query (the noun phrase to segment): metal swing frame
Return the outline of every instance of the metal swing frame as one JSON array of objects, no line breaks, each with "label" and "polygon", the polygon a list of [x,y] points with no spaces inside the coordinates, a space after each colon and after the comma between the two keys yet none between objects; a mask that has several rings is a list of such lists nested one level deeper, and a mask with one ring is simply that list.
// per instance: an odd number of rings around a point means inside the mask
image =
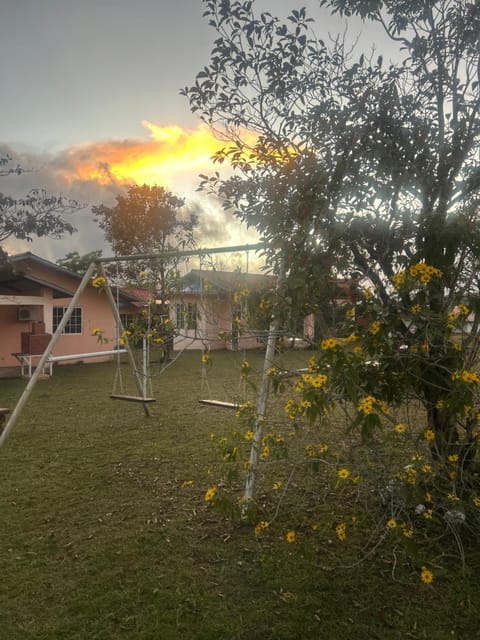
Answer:
[{"label": "metal swing frame", "polygon": [[[38,364],[3,429],[0,434],[0,449],[5,442],[9,434],[15,425],[34,388],[39,377],[50,357],[54,347],[65,327],[84,290],[95,272],[105,278],[108,285],[108,279],[103,264],[161,257],[182,257],[243,251],[260,250],[265,248],[265,242],[257,244],[155,253],[122,256],[95,259],[88,267],[63,317],[45,350]],[[273,364],[276,337],[278,330],[278,321],[273,318],[269,330],[264,361],[262,381],[257,400],[255,428],[250,453],[250,462],[244,490],[244,507],[242,515],[246,518],[249,504],[253,496],[258,466],[260,445],[269,392],[269,379],[268,372]],[[148,404],[154,399],[145,397],[140,377],[136,367],[134,356],[127,338],[125,342],[125,347],[133,372],[139,395],[114,398],[141,403],[146,416],[150,416]],[[105,289],[119,330],[124,330],[117,305],[109,284]],[[281,283],[285,275],[285,264],[283,258],[280,258],[277,286]],[[218,401],[206,401],[206,403],[218,405]]]},{"label": "metal swing frame", "polygon": [[[5,442],[21,414],[44,368],[51,356],[53,350],[59,338],[62,334],[83,292],[89,283],[94,273],[105,278],[107,285],[105,289],[115,320],[120,331],[124,330],[119,311],[109,284],[108,279],[103,265],[122,262],[132,262],[140,259],[178,257],[182,257],[242,251],[259,250],[265,248],[264,242],[251,245],[243,245],[163,252],[155,252],[142,254],[119,256],[95,259],[90,263],[61,320],[56,330],[52,336],[16,405],[10,415],[0,436],[0,449]],[[141,402],[146,416],[150,415],[148,404],[153,400],[145,397],[140,376],[137,370],[134,356],[127,338],[125,346],[131,368],[134,374],[135,382],[139,395],[123,398],[129,401]],[[100,357],[103,352],[97,352]]]}]

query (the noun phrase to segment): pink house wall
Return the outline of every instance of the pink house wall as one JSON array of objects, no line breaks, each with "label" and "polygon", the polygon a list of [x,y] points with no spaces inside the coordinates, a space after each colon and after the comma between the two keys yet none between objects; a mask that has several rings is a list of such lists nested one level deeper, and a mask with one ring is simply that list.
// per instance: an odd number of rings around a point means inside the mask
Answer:
[{"label": "pink house wall", "polygon": [[[189,303],[197,304],[198,313],[197,330],[180,330],[174,341],[174,350],[190,349],[194,350],[205,349],[210,350],[233,349],[231,334],[232,334],[232,309],[230,300],[224,296],[206,295],[202,297],[197,294],[190,294],[186,293],[172,305],[172,319],[175,323],[175,306],[177,302],[185,305]],[[253,349],[261,346],[255,332],[242,331],[238,343],[238,349]],[[219,336],[222,332],[229,335],[229,339],[223,340]]]},{"label": "pink house wall", "polygon": [[[82,308],[82,334],[65,334],[60,336],[54,348],[53,355],[65,355],[105,351],[114,348],[115,323],[113,313],[104,291],[88,284],[77,305]],[[17,320],[18,304],[32,306],[35,314],[35,320],[44,320],[46,333],[52,333],[53,307],[68,307],[71,298],[53,298],[52,289],[40,286],[34,297],[21,296],[12,304],[8,304],[8,297],[0,296],[3,300],[0,304],[0,367],[18,366],[18,360],[11,354],[21,352],[21,333],[30,331],[31,323]],[[31,276],[49,282],[74,293],[80,282],[80,278],[58,270],[32,260],[27,260],[21,263],[29,266]],[[95,328],[100,328],[108,342],[101,344],[92,333]],[[96,357],[94,361],[109,360],[111,356]]]}]

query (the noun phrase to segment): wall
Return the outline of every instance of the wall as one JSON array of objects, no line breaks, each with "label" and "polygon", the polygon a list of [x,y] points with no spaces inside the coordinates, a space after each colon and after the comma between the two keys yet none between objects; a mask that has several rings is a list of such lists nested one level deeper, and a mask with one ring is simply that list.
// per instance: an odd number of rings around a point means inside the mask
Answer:
[{"label": "wall", "polygon": [[[104,291],[87,285],[77,305],[82,308],[83,324],[81,334],[65,334],[59,337],[53,351],[54,356],[111,350],[114,346],[115,320],[109,303]],[[4,298],[0,305],[0,367],[18,366],[18,360],[11,354],[20,351],[20,333],[29,330],[32,325],[28,322],[19,322],[17,318],[17,304],[28,305],[35,300],[36,320],[44,320],[46,333],[52,333],[53,306],[68,307],[71,298],[54,299],[50,288],[43,287],[35,292],[35,297],[23,296],[13,299],[15,304],[8,304],[8,299]],[[31,274],[42,280],[50,282],[68,291],[75,292],[80,284],[80,278],[32,260],[28,260],[24,262],[31,270]],[[99,343],[97,337],[92,335],[93,329],[101,328],[109,342],[103,344]],[[85,362],[94,362],[111,359],[110,355]]]}]

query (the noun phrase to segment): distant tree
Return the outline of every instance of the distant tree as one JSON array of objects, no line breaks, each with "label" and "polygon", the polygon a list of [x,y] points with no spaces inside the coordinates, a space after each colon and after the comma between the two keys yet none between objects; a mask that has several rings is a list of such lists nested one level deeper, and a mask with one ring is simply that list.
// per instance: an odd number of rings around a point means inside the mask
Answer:
[{"label": "distant tree", "polygon": [[57,264],[64,268],[79,274],[85,273],[88,267],[93,260],[100,258],[102,254],[102,250],[97,250],[81,255],[76,251],[67,253],[64,258],[57,260]]},{"label": "distant tree", "polygon": [[[126,195],[118,195],[116,205],[112,207],[101,205],[91,208],[107,240],[116,254],[123,255],[170,252],[194,246],[193,232],[197,224],[197,218],[192,215],[186,220],[179,219],[179,212],[185,201],[159,186],[135,186],[129,187]],[[165,257],[160,257],[137,261],[130,273],[130,277],[143,273],[142,281],[149,280],[160,297],[168,295],[169,284],[179,260],[172,256]]]},{"label": "distant tree", "polygon": [[[151,335],[156,342],[163,344],[164,358],[168,358],[172,343],[173,329],[169,316],[168,300],[178,281],[178,269],[179,259],[175,255],[161,256],[166,252],[173,252],[194,246],[194,230],[197,224],[197,218],[193,214],[184,220],[179,217],[180,209],[184,204],[184,200],[172,194],[161,186],[130,186],[126,195],[118,195],[116,206],[110,207],[103,205],[93,207],[92,210],[105,234],[107,240],[117,255],[148,254],[155,253],[159,256],[119,264],[120,275],[140,287],[151,291],[151,302],[149,312],[135,329],[135,335]],[[152,326],[156,332],[149,331]]]}]

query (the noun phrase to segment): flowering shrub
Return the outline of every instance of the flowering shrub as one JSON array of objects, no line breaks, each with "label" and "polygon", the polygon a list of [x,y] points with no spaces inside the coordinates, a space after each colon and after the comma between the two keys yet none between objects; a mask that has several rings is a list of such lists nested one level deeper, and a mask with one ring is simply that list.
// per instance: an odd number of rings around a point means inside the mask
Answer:
[{"label": "flowering shrub", "polygon": [[[440,270],[418,262],[392,277],[389,308],[372,290],[349,307],[342,335],[322,338],[314,355],[309,354],[308,366],[295,374],[275,365],[266,373],[280,405],[272,417],[259,419],[253,401],[247,401],[237,411],[242,427],[231,442],[224,438],[216,442],[223,463],[229,463],[228,481],[219,492],[240,512],[247,513],[257,538],[264,540],[281,527],[283,539],[294,547],[309,541],[318,548],[321,534],[345,546],[353,540],[362,557],[382,543],[401,544],[407,556],[417,564],[419,579],[428,586],[433,580],[429,553],[444,554],[447,539],[452,540],[463,561],[462,540],[480,528],[480,504],[475,457],[480,430],[480,413],[476,410],[480,378],[473,364],[463,323],[471,310],[460,301],[449,301],[450,308],[431,309],[428,287],[443,276]],[[245,507],[241,496],[242,478],[252,473],[248,454],[251,446],[257,446],[259,462],[254,472],[260,496]],[[242,378],[252,376],[252,367],[242,363]],[[336,512],[326,514],[325,503],[336,504]],[[253,437],[260,428],[261,438]]]}]

